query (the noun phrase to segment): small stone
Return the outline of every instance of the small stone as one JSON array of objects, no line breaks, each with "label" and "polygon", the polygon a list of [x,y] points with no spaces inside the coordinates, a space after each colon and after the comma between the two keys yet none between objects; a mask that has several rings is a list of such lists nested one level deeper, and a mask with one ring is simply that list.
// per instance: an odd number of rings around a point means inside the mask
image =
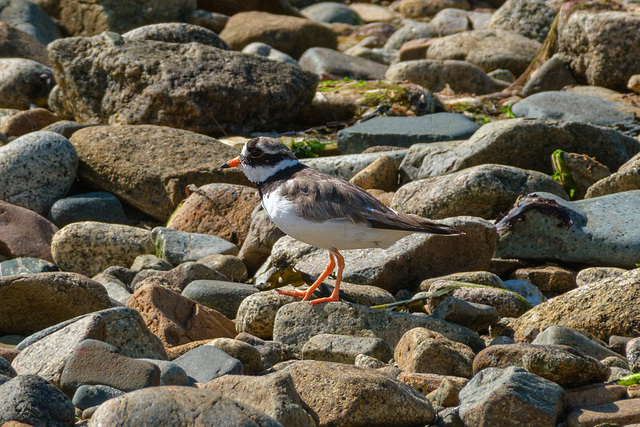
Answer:
[{"label": "small stone", "polygon": [[41,130],[47,126],[60,120],[61,119],[45,108],[33,108],[33,109],[22,111],[12,116],[4,122],[0,129],[7,137],[19,137],[32,132]]},{"label": "small stone", "polygon": [[124,224],[126,220],[126,216],[121,202],[113,194],[102,192],[93,192],[60,199],[53,204],[49,213],[49,217],[56,226],[61,228],[73,222],[94,221],[98,222]]},{"label": "small stone", "polygon": [[189,385],[189,379],[184,369],[172,362],[163,360],[141,358],[136,360],[148,362],[158,367],[160,374],[160,385],[172,385],[185,386]]},{"label": "small stone", "polygon": [[378,189],[386,191],[396,191],[398,183],[398,164],[391,156],[380,156],[371,164],[359,172],[350,179],[350,182],[355,184],[366,190],[371,189]]},{"label": "small stone", "polygon": [[460,272],[428,279],[421,282],[419,290],[424,291],[428,291],[433,283],[442,280],[447,280],[456,281],[480,285],[502,289],[504,288],[504,283],[499,276],[488,271],[466,271],[464,272]]},{"label": "small stone", "polygon": [[215,254],[225,254],[238,255],[239,249],[236,245],[216,236],[194,233],[181,232],[162,227],[157,227],[152,231],[152,235],[155,242],[156,250],[160,257],[175,265],[190,261],[196,261],[208,255]]},{"label": "small stone", "polygon": [[185,287],[180,295],[193,300],[205,306],[218,311],[230,319],[235,319],[238,309],[245,298],[259,292],[254,286],[238,283],[214,280],[194,280]]},{"label": "small stone", "polygon": [[319,334],[312,337],[306,342],[302,348],[302,358],[332,362],[354,364],[358,354],[367,355],[385,363],[389,361],[393,356],[393,351],[387,342],[379,338],[365,337],[357,337],[344,335],[324,334]]},{"label": "small stone", "polygon": [[227,277],[216,271],[204,265],[197,262],[184,262],[168,271],[164,270],[147,269],[139,271],[131,281],[130,288],[136,292],[143,283],[152,282],[166,287],[176,292],[181,293],[190,283],[200,280],[212,280],[227,281]]},{"label": "small stone", "polygon": [[232,255],[214,254],[200,259],[197,262],[205,265],[212,269],[217,271],[229,278],[233,282],[239,282],[241,283],[246,281],[248,277],[248,273],[247,268],[240,258]]},{"label": "small stone", "polygon": [[627,88],[635,92],[640,93],[640,74],[635,74],[630,77],[628,82],[627,84]]},{"label": "small stone", "polygon": [[5,261],[0,262],[0,276],[6,276],[20,274],[31,274],[58,271],[58,267],[54,264],[45,260],[36,258],[26,258],[20,257]]},{"label": "small stone", "polygon": [[17,374],[15,370],[11,365],[10,361],[9,361],[3,357],[0,356],[0,375],[2,375],[11,378],[12,378],[18,375]]},{"label": "small stone", "polygon": [[449,380],[450,379],[445,378],[437,389],[427,395],[427,398],[434,407],[450,407],[460,405],[459,393],[466,385],[466,384]]},{"label": "small stone", "polygon": [[228,338],[217,338],[205,344],[216,347],[222,350],[230,356],[236,358],[242,363],[244,373],[248,375],[254,375],[263,370],[262,358],[260,352],[253,346],[245,342],[239,340]]},{"label": "small stone", "polygon": [[451,381],[455,382],[463,386],[467,384],[469,380],[465,378],[437,374],[423,373],[412,373],[401,371],[398,377],[399,380],[407,384],[420,393],[426,396],[439,388],[442,383],[445,379]]},{"label": "small stone", "polygon": [[374,369],[378,369],[384,367],[385,363],[373,357],[369,356],[365,354],[358,354],[355,359],[354,366],[361,368]]},{"label": "small stone", "polygon": [[338,80],[346,77],[356,80],[384,80],[388,66],[367,59],[351,56],[333,49],[318,47],[314,47],[307,50],[300,58],[298,62],[300,66],[303,70],[311,72],[319,76],[321,80]]},{"label": "small stone", "polygon": [[512,274],[511,278],[528,281],[537,287],[541,292],[550,292],[563,293],[576,287],[576,280],[575,273],[570,270],[555,266],[541,266],[543,267],[523,268],[517,270]]},{"label": "small stone", "polygon": [[472,330],[477,331],[486,329],[491,325],[497,322],[501,318],[497,310],[492,306],[484,304],[479,304],[462,300],[452,297],[448,297],[443,301],[432,311],[431,316],[437,318],[458,324],[467,327]]},{"label": "small stone", "polygon": [[506,289],[516,293],[520,295],[533,307],[534,307],[548,300],[541,291],[536,286],[532,284],[527,281],[521,280],[506,280],[504,283],[505,290]]},{"label": "small stone", "polygon": [[293,65],[298,66],[298,62],[290,56],[284,53],[279,51],[264,43],[258,42],[253,42],[244,47],[242,50],[243,53],[256,55],[261,56],[277,61]]},{"label": "small stone", "polygon": [[600,281],[606,279],[618,277],[622,276],[628,270],[620,268],[610,267],[590,267],[579,271],[576,277],[576,282],[577,286],[586,286]]},{"label": "small stone", "polygon": [[123,395],[124,392],[115,388],[104,385],[82,385],[77,388],[72,399],[74,406],[82,410],[97,406],[105,402],[110,399]]},{"label": "small stone", "polygon": [[230,374],[243,375],[243,364],[237,359],[230,356],[225,352],[217,347],[206,345],[202,345],[173,360],[173,362],[180,367],[194,380],[201,383],[205,383],[221,376]]},{"label": "small stone", "polygon": [[626,356],[629,362],[629,369],[634,372],[640,372],[640,338],[634,338],[627,343],[626,348]]},{"label": "small stone", "polygon": [[636,423],[640,423],[640,399],[636,398],[632,399],[626,399],[600,405],[576,408],[567,416],[567,427],[606,425],[632,425]]},{"label": "small stone", "polygon": [[27,58],[48,66],[50,65],[46,47],[32,35],[25,31],[17,28],[15,24],[3,21],[0,25],[0,57],[15,58]]},{"label": "small stone", "polygon": [[600,383],[566,390],[566,404],[567,408],[583,407],[606,404],[625,398],[627,394],[627,387],[617,384],[604,384]]},{"label": "small stone", "polygon": [[239,259],[245,264],[248,272],[252,277],[259,268],[260,268],[270,255],[274,244],[278,240],[285,235],[271,220],[263,209],[259,209],[254,211],[251,216],[250,227],[245,241],[238,255]]},{"label": "small stone", "polygon": [[251,345],[259,351],[263,360],[272,365],[274,365],[282,361],[283,357],[283,346],[281,343],[274,341],[267,341],[252,335],[246,332],[242,332],[237,335],[235,339],[246,342]]},{"label": "small stone", "polygon": [[607,348],[606,344],[588,333],[559,325],[555,325],[547,328],[536,337],[532,344],[543,345],[563,345],[571,347],[581,352],[598,360],[602,360],[608,357],[614,357],[621,359],[620,355]]},{"label": "small stone", "polygon": [[[7,259],[18,258],[35,258],[52,262],[53,258],[51,252],[51,242],[54,235],[58,230],[56,226],[38,214],[28,209],[0,201],[0,255]],[[20,261],[15,261],[13,265],[22,263]]]}]

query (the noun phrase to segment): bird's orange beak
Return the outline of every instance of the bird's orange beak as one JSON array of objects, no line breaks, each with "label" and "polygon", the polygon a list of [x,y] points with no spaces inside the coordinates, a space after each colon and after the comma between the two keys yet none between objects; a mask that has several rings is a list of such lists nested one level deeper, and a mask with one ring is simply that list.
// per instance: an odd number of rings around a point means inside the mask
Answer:
[{"label": "bird's orange beak", "polygon": [[240,166],[241,162],[241,160],[240,156],[238,156],[233,159],[232,159],[220,166],[220,168],[229,168],[236,167]]}]

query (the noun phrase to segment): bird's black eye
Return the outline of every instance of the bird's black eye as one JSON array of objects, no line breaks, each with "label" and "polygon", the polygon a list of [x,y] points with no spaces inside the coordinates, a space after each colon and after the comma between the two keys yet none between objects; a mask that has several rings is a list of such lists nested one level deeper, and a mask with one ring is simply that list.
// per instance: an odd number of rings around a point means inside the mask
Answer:
[{"label": "bird's black eye", "polygon": [[253,158],[257,158],[262,156],[264,154],[263,150],[262,150],[258,148],[254,148],[250,153]]}]

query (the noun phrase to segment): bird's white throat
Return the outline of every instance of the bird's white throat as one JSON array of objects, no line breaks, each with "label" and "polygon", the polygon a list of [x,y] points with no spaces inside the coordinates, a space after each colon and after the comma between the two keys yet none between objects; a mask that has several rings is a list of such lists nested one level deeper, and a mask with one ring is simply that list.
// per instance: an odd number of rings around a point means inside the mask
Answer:
[{"label": "bird's white throat", "polygon": [[242,169],[246,177],[253,183],[259,183],[267,181],[271,177],[278,172],[289,167],[294,166],[300,163],[297,159],[285,159],[273,165],[265,166],[251,166],[242,164]]}]

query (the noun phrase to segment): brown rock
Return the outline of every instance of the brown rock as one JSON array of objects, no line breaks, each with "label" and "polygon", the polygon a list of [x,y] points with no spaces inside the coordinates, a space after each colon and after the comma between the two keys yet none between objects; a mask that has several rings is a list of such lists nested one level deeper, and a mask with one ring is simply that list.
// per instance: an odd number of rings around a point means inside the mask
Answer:
[{"label": "brown rock", "polygon": [[398,11],[406,18],[417,18],[432,17],[442,10],[449,8],[468,10],[471,8],[470,3],[466,0],[401,0],[398,5]]},{"label": "brown rock", "polygon": [[248,273],[245,264],[237,256],[221,254],[211,254],[197,261],[200,263],[220,273],[229,278],[230,281],[244,283],[248,278]]},{"label": "brown rock", "polygon": [[32,211],[24,208],[0,201],[0,256],[10,259],[20,257],[29,257],[42,259],[53,262],[53,257],[51,253],[51,242],[54,235],[58,230],[56,226],[43,217]]},{"label": "brown rock", "polygon": [[192,189],[187,199],[178,207],[169,220],[167,227],[173,229],[186,232],[216,235],[241,247],[249,231],[251,214],[260,201],[257,189],[241,185],[225,184],[220,184],[208,184],[196,189]]},{"label": "brown rock", "polygon": [[393,201],[393,198],[395,194],[395,192],[387,192],[383,190],[374,189],[370,189],[366,191],[374,196],[377,199],[387,206],[390,207]]},{"label": "brown rock", "polygon": [[29,34],[3,22],[0,22],[0,58],[27,58],[48,66],[50,65],[46,47],[35,38]]},{"label": "brown rock", "polygon": [[573,271],[563,268],[555,266],[541,266],[543,267],[520,268],[513,273],[511,278],[527,281],[537,286],[540,291],[545,292],[552,292],[563,293],[572,289],[576,288],[576,276]]},{"label": "brown rock", "polygon": [[468,379],[466,378],[427,373],[416,373],[406,372],[402,371],[398,377],[398,379],[410,386],[417,391],[425,396],[437,390],[445,380],[447,380],[464,386],[468,383]]},{"label": "brown rock", "polygon": [[[573,189],[574,190],[573,199],[580,199],[584,198],[587,191],[594,183],[611,175],[608,167],[599,162],[594,158],[584,154],[568,153],[564,152],[562,155],[567,169],[570,173],[575,185]],[[568,194],[571,190],[571,186],[565,183],[564,186]],[[556,165],[553,161],[554,173],[556,170]]]},{"label": "brown rock", "polygon": [[567,416],[567,427],[594,427],[600,425],[630,425],[636,423],[640,423],[640,399],[627,399],[605,404],[581,408],[577,408]]},{"label": "brown rock", "polygon": [[248,375],[254,375],[263,370],[262,365],[262,360],[260,352],[253,346],[245,342],[234,339],[226,338],[217,338],[207,343],[207,345],[213,346],[219,348],[229,355],[239,360],[243,363],[244,373]]},{"label": "brown rock", "polygon": [[262,42],[297,59],[308,49],[312,47],[324,47],[336,50],[337,44],[337,37],[335,33],[325,26],[305,18],[292,17],[261,12],[246,12],[236,14],[230,18],[220,36],[233,50],[241,50],[247,45],[253,42]]},{"label": "brown rock", "polygon": [[426,396],[433,406],[448,407],[459,405],[460,402],[458,394],[466,384],[449,380],[450,379],[445,378],[437,389],[430,393]]},{"label": "brown rock", "polygon": [[172,347],[193,341],[223,337],[232,338],[236,335],[234,323],[218,312],[195,302],[159,285],[153,284],[147,284],[140,287],[128,302],[127,306],[139,310],[150,330],[162,340],[166,347]]},{"label": "brown rock", "polygon": [[589,187],[585,194],[585,198],[592,198],[614,193],[640,189],[640,154],[636,154],[619,168],[615,173],[603,178]]},{"label": "brown rock", "polygon": [[21,351],[10,348],[6,348],[0,347],[0,357],[5,358],[3,359],[7,360],[10,364],[20,352]]},{"label": "brown rock", "polygon": [[201,185],[214,182],[227,182],[237,184],[245,184],[249,183],[240,170],[219,169],[219,165],[238,155],[237,150],[209,137],[182,130],[164,127],[142,125],[138,126],[100,126],[82,129],[75,132],[71,138],[80,159],[79,178],[87,181],[98,189],[110,192],[140,210],[162,221],[167,220],[175,208],[186,196],[186,188],[188,184]]},{"label": "brown rock", "polygon": [[479,352],[473,362],[473,370],[474,374],[488,367],[500,367],[515,366],[523,368],[534,374],[565,387],[576,387],[607,380],[610,370],[597,360],[567,346],[520,344],[512,344],[510,345],[493,345]]},{"label": "brown rock", "polygon": [[22,111],[12,116],[4,122],[0,130],[8,136],[13,136],[18,137],[28,133],[40,130],[47,126],[60,120],[60,118],[45,108],[35,108],[30,110]]},{"label": "brown rock", "polygon": [[218,280],[227,281],[227,277],[203,264],[195,262],[185,262],[168,271],[163,271],[150,269],[148,270],[143,270],[136,275],[130,285],[132,290],[136,291],[145,284],[152,283],[160,285],[176,292],[181,293],[192,281],[199,280]]},{"label": "brown rock", "polygon": [[568,408],[600,405],[613,402],[625,398],[627,394],[627,387],[617,384],[608,384],[600,383],[566,390],[566,405]]},{"label": "brown rock", "polygon": [[425,328],[414,328],[404,334],[396,346],[394,354],[395,360],[401,370],[411,372],[430,373],[470,378],[473,374],[472,366],[475,355],[472,349],[468,346],[451,340],[438,333]]},{"label": "brown rock", "polygon": [[403,44],[398,53],[400,62],[414,60],[426,59],[426,54],[428,49],[433,42],[434,39],[428,38],[422,38],[418,39],[411,40]]},{"label": "brown rock", "polygon": [[385,191],[396,191],[398,184],[398,163],[390,156],[384,155],[379,157],[372,163],[363,169],[351,178],[350,182],[355,184],[366,190],[373,189],[377,189]]}]

